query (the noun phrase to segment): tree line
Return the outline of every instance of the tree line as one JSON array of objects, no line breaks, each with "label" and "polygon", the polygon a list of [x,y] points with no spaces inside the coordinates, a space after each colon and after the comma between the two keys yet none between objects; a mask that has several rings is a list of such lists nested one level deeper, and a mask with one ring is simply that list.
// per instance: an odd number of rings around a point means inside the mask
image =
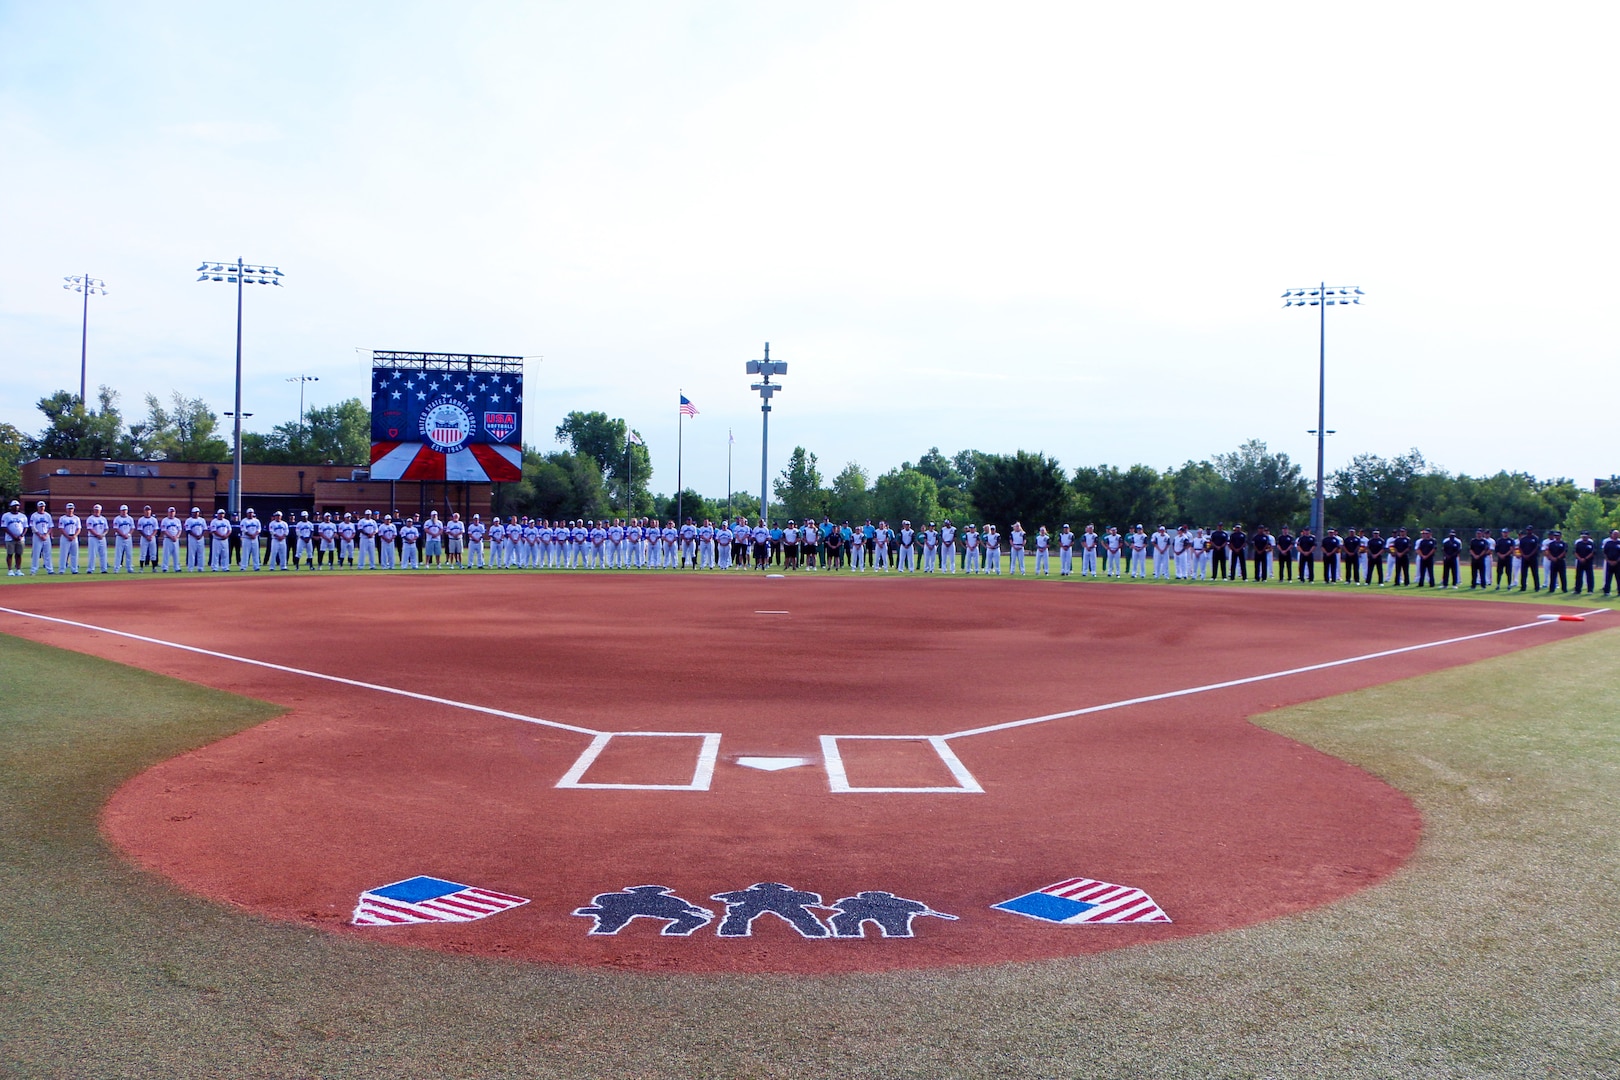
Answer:
[{"label": "tree line", "polygon": [[[1161,469],[1146,464],[1079,466],[1071,472],[1043,452],[988,453],[966,448],[946,457],[938,447],[877,476],[852,461],[827,482],[815,453],[797,445],[773,483],[772,519],[937,523],[941,520],[1058,525],[1212,525],[1218,522],[1298,528],[1309,520],[1311,488],[1299,464],[1252,439],[1230,452]],[[1567,531],[1620,529],[1620,475],[1583,492],[1571,479],[1542,480],[1523,472],[1473,476],[1436,469],[1415,449],[1389,459],[1363,453],[1325,479],[1328,525],[1446,529],[1560,527]],[[651,456],[641,433],[601,411],[573,411],[555,429],[556,452],[523,446],[522,481],[497,486],[495,513],[557,519],[643,516],[708,518],[758,516],[758,496],[734,491],[729,501],[689,489],[673,495],[653,492]],[[9,500],[19,491],[18,465],[33,457],[224,462],[231,451],[218,417],[203,400],[172,392],[167,402],[147,393],[143,417],[125,422],[117,393],[103,385],[93,409],[64,389],[38,401],[45,427],[33,436],[0,421],[0,495]],[[245,463],[366,465],[369,461],[370,414],[361,398],[307,410],[304,420],[242,435]]]}]

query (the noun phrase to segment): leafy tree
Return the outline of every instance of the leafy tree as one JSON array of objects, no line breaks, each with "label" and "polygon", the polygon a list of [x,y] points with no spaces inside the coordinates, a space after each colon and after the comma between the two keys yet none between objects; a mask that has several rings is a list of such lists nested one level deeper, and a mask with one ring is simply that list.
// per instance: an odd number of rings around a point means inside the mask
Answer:
[{"label": "leafy tree", "polygon": [[11,423],[0,422],[0,507],[8,506],[9,502],[19,497],[21,489],[20,465],[24,458],[28,439]]},{"label": "leafy tree", "polygon": [[822,487],[822,477],[817,466],[816,454],[807,452],[802,446],[796,446],[782,475],[772,483],[778,511],[774,516],[800,521],[812,515],[819,519],[826,515],[830,493]]},{"label": "leafy tree", "polygon": [[684,524],[684,518],[690,518],[699,525],[706,520],[717,521],[724,515],[724,504],[717,506],[714,502],[688,487],[681,492],[678,501],[676,496],[661,497],[658,501],[663,521],[675,520],[678,526]]},{"label": "leafy tree", "polygon": [[502,515],[516,514],[553,520],[582,518],[595,519],[604,516],[607,510],[600,470],[593,459],[586,455],[558,452],[542,456],[534,448],[525,446],[523,451],[522,478],[519,482],[499,485],[496,513]]},{"label": "leafy tree", "polygon": [[141,456],[149,460],[200,462],[225,461],[231,454],[230,444],[217,434],[219,419],[201,398],[187,398],[177,390],[171,393],[171,407],[166,409],[155,395],[146,394],[148,414],[145,422],[131,426],[131,442],[141,450]]},{"label": "leafy tree", "polygon": [[1309,504],[1309,493],[1299,465],[1293,463],[1285,453],[1270,454],[1264,441],[1248,440],[1233,453],[1215,455],[1213,464],[1217,473],[1227,482],[1232,510],[1230,518],[1250,525],[1267,524],[1274,528],[1297,521]]},{"label": "leafy tree", "polygon": [[1173,519],[1174,496],[1172,483],[1150,466],[1137,464],[1123,471],[1113,466],[1083,467],[1076,470],[1072,486],[1084,502],[1085,512],[1075,514],[1101,526],[1115,525],[1124,530],[1138,523],[1150,530]]},{"label": "leafy tree", "polygon": [[912,469],[935,480],[942,516],[968,517],[970,496],[969,478],[958,466],[959,462],[970,466],[976,476],[978,468],[991,457],[975,451],[960,451],[953,459],[946,458],[936,445],[914,465],[908,462],[902,464],[902,469]]},{"label": "leafy tree", "polygon": [[1566,539],[1571,539],[1582,531],[1591,531],[1595,537],[1601,537],[1607,530],[1608,511],[1604,501],[1599,495],[1590,492],[1581,494],[1571,505],[1564,518],[1562,527],[1566,534]]},{"label": "leafy tree", "polygon": [[1430,469],[1422,454],[1415,449],[1389,460],[1372,454],[1357,454],[1348,466],[1333,472],[1325,485],[1332,495],[1327,500],[1326,514],[1330,521],[1355,527],[1411,525],[1425,519],[1420,502],[1423,492],[1420,481]]},{"label": "leafy tree", "polygon": [[871,516],[876,520],[884,520],[897,531],[902,521],[909,520],[916,524],[939,520],[944,516],[938,501],[938,488],[933,478],[914,469],[901,468],[890,471],[878,477],[871,492]]},{"label": "leafy tree", "polygon": [[309,409],[305,414],[303,448],[308,455],[307,460],[355,466],[370,464],[371,418],[368,404],[356,397],[330,405]]},{"label": "leafy tree", "polygon": [[124,433],[122,417],[117,405],[118,394],[103,384],[98,391],[98,409],[89,412],[76,394],[62,389],[38,401],[37,406],[47,419],[46,427],[38,437],[30,441],[28,449],[38,457],[103,459],[127,457],[130,446]]},{"label": "leafy tree", "polygon": [[847,521],[860,526],[871,513],[871,496],[868,490],[868,477],[866,471],[856,463],[851,462],[834,478],[829,505],[829,512],[835,521]]},{"label": "leafy tree", "polygon": [[1189,461],[1174,472],[1172,482],[1175,498],[1175,507],[1171,523],[1209,525],[1231,521],[1235,516],[1228,483],[1209,461]]},{"label": "leafy tree", "polygon": [[1019,450],[1013,455],[988,455],[979,464],[971,491],[972,502],[985,520],[1005,527],[1014,521],[1022,522],[1032,532],[1041,525],[1055,526],[1065,521],[1071,500],[1071,491],[1058,462],[1041,454]]},{"label": "leafy tree", "polygon": [[555,432],[556,441],[569,445],[574,453],[587,455],[596,461],[609,490],[616,494],[616,505],[623,507],[626,503],[624,488],[629,477],[633,476],[636,492],[634,502],[652,503],[647,487],[652,475],[650,455],[644,443],[634,443],[629,438],[630,429],[624,419],[610,419],[605,412],[569,412]]}]

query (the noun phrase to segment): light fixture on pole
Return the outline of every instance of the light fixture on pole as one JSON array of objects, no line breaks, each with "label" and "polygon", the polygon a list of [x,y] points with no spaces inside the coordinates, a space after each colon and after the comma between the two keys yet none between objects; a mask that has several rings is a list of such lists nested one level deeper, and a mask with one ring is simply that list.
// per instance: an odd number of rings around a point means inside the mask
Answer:
[{"label": "light fixture on pole", "polygon": [[759,392],[762,400],[762,463],[760,517],[768,529],[769,524],[767,491],[768,469],[768,422],[771,409],[770,399],[781,387],[770,382],[771,376],[786,374],[787,362],[771,361],[769,355],[769,343],[765,342],[764,359],[746,362],[746,373],[761,376],[761,382],[752,384],[751,389]]},{"label": "light fixture on pole", "polygon": [[1325,519],[1324,486],[1325,436],[1334,433],[1325,428],[1325,311],[1328,306],[1354,304],[1359,305],[1364,294],[1362,289],[1356,286],[1342,286],[1328,287],[1324,283],[1314,288],[1291,289],[1282,294],[1285,307],[1297,306],[1302,307],[1315,306],[1319,307],[1319,404],[1318,427],[1309,432],[1317,436],[1317,466],[1311,525],[1314,536],[1322,537]]},{"label": "light fixture on pole", "polygon": [[81,376],[79,396],[81,407],[87,409],[87,400],[86,396],[88,300],[92,294],[106,295],[107,291],[104,281],[94,278],[87,274],[64,277],[63,289],[84,294],[81,334]]},{"label": "light fixture on pole", "polygon": [[300,383],[300,418],[299,431],[301,441],[305,434],[304,409],[304,384],[311,382],[319,381],[319,377],[306,375],[288,377],[285,381]]},{"label": "light fixture on pole", "polygon": [[234,519],[240,515],[242,458],[242,292],[245,284],[282,286],[283,273],[277,267],[245,264],[240,257],[233,263],[205,262],[198,267],[198,281],[211,281],[237,284],[238,291],[235,372],[235,408],[233,413],[234,429],[233,469],[229,492],[229,512]]}]

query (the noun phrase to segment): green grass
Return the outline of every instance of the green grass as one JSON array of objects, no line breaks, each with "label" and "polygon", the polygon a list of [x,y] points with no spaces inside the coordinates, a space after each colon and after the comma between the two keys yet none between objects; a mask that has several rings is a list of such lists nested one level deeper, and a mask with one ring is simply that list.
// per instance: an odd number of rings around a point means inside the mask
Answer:
[{"label": "green grass", "polygon": [[271,922],[186,896],[122,861],[98,836],[95,813],[119,780],[146,765],[269,717],[275,708],[0,635],[0,1077],[518,1077],[1059,1076],[1114,1077],[1620,1077],[1620,724],[1616,711],[1618,631],[1611,631],[1264,716],[1263,724],[1368,767],[1417,798],[1427,825],[1416,859],[1391,881],[1327,908],[1225,934],[1048,963],[856,977],[662,977],[511,964],[389,948]]}]

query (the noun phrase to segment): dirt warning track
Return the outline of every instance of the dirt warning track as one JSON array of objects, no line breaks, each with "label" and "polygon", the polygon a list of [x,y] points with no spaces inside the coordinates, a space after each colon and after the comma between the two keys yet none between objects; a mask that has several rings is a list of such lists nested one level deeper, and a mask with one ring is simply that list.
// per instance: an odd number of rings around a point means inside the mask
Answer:
[{"label": "dirt warning track", "polygon": [[[1538,622],[1534,607],[1280,589],[1175,589],[967,580],[471,574],[251,580],[214,578],[9,589],[0,629],[289,706],[287,715],[136,776],[106,807],[104,830],[132,858],[193,892],[270,915],[399,943],[552,962],[657,970],[834,972],[997,962],[1069,955],[1236,927],[1322,904],[1388,877],[1415,850],[1421,821],[1406,797],[1363,771],[1249,724],[1252,714],[1551,641],[1602,625]],[[360,893],[422,876],[518,899],[475,921],[350,927]],[[1039,889],[1086,878],[1142,891],[1171,921],[1083,926],[1051,920],[1074,909]],[[373,899],[379,912],[433,888],[410,884]]]}]

